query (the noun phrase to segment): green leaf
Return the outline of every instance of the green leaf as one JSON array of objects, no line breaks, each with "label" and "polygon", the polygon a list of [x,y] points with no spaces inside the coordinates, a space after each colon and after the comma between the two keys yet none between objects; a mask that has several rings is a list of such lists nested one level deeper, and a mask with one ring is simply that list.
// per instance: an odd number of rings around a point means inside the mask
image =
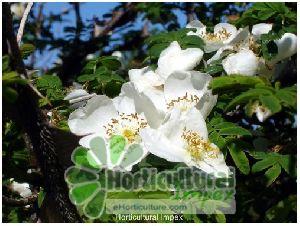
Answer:
[{"label": "green leaf", "polygon": [[25,79],[20,78],[18,74],[16,73],[18,72],[12,71],[11,72],[3,73],[2,80],[2,85],[4,86],[14,84],[18,84],[23,85],[27,84],[27,80]]},{"label": "green leaf", "polygon": [[267,180],[267,186],[270,186],[277,178],[280,175],[281,171],[281,167],[278,163],[274,165],[265,172],[265,176]]},{"label": "green leaf", "polygon": [[261,100],[262,105],[268,108],[272,113],[273,114],[274,114],[280,111],[281,109],[281,105],[279,100],[273,95],[263,95],[259,97],[260,102]]},{"label": "green leaf", "polygon": [[153,58],[157,58],[159,57],[161,52],[168,47],[168,44],[166,43],[160,43],[156,44],[150,47],[149,52],[150,57]]},{"label": "green leaf", "polygon": [[278,99],[279,99],[284,106],[290,107],[295,110],[296,110],[297,106],[297,90],[296,86],[291,86],[293,87],[289,87],[277,90],[275,94]]},{"label": "green leaf", "polygon": [[286,198],[280,201],[276,204],[266,211],[265,217],[267,222],[275,222],[273,223],[280,222],[286,222],[286,220],[291,211],[297,212],[297,199],[296,195],[291,195]]},{"label": "green leaf", "polygon": [[235,89],[242,90],[246,90],[250,88],[254,88],[257,84],[265,84],[265,80],[264,82],[260,77],[255,76],[249,77],[251,76],[233,75],[229,76],[225,76],[217,77],[213,78],[212,82],[211,82],[210,86],[214,93],[218,93],[219,94],[225,92],[225,94],[229,90],[237,90]]},{"label": "green leaf", "polygon": [[242,104],[244,104],[252,100],[260,99],[259,98],[260,96],[267,95],[272,95],[272,93],[270,90],[263,88],[255,88],[250,90],[249,90],[235,97],[228,105],[226,109],[227,111],[230,110],[236,106]]},{"label": "green leaf", "polygon": [[296,167],[297,165],[296,157],[293,155],[281,155],[278,159],[278,161],[282,168],[292,177],[296,177],[297,171]]},{"label": "green leaf", "polygon": [[3,87],[3,96],[6,101],[10,103],[14,103],[17,99],[18,98],[18,94],[16,90],[10,87],[6,86],[7,87]]},{"label": "green leaf", "polygon": [[275,158],[272,156],[267,155],[267,157],[262,160],[255,163],[252,167],[252,173],[256,173],[261,171],[269,167],[275,165],[273,164],[277,163],[277,158]]},{"label": "green leaf", "polygon": [[226,218],[225,214],[221,213],[223,212],[219,210],[214,211],[216,212],[215,218],[216,218],[217,223],[226,223]]},{"label": "green leaf", "polygon": [[105,94],[110,97],[112,97],[112,98],[116,96],[120,93],[121,89],[123,83],[119,81],[113,80],[109,81],[105,86]]},{"label": "green leaf", "polygon": [[20,48],[21,56],[24,59],[28,57],[32,53],[35,51],[35,46],[31,44],[22,44]]},{"label": "green leaf", "polygon": [[220,135],[238,135],[242,136],[245,135],[251,136],[251,133],[247,130],[239,126],[234,123],[224,121],[214,125],[213,127],[215,130],[219,130]]},{"label": "green leaf", "polygon": [[213,143],[217,145],[220,149],[223,149],[226,145],[226,139],[221,136],[217,131],[214,131],[210,133],[209,136],[209,140]]},{"label": "green leaf", "polygon": [[78,82],[83,83],[89,81],[95,80],[97,78],[96,75],[92,74],[82,74],[84,75],[80,75],[77,79]]},{"label": "green leaf", "polygon": [[36,85],[39,90],[46,90],[51,88],[52,89],[62,89],[62,83],[59,77],[58,76],[48,75],[44,75],[40,77],[39,77],[36,82]]},{"label": "green leaf", "polygon": [[203,49],[204,45],[204,41],[198,36],[194,35],[191,35],[187,36],[183,39],[182,40],[180,43],[182,48],[198,48]]},{"label": "green leaf", "polygon": [[232,143],[228,147],[228,149],[235,164],[238,168],[243,174],[248,175],[250,171],[249,161],[245,153],[241,147],[240,145]]},{"label": "green leaf", "polygon": [[41,188],[39,193],[38,196],[38,207],[41,208],[43,202],[46,195],[46,192],[42,189],[44,188]]},{"label": "green leaf", "polygon": [[8,55],[4,55],[2,58],[2,72],[8,72],[10,69],[10,65],[9,67],[10,61],[9,56]]},{"label": "green leaf", "polygon": [[121,62],[116,58],[118,57],[110,56],[104,56],[106,57],[101,57],[99,58],[99,62],[108,69],[114,71],[115,71],[121,68]]}]

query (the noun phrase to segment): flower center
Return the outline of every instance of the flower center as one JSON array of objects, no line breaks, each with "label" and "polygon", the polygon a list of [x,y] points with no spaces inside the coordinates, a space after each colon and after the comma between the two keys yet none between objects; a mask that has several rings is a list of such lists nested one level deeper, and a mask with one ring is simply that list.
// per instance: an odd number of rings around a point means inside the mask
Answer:
[{"label": "flower center", "polygon": [[137,131],[132,130],[132,129],[125,128],[122,132],[122,135],[131,143],[136,140],[137,136],[138,136]]},{"label": "flower center", "polygon": [[148,126],[146,120],[136,113],[134,114],[129,114],[120,113],[118,119],[111,119],[111,121],[105,126],[104,126],[106,133],[109,138],[114,135],[120,135],[125,137],[129,143],[138,142],[140,141],[140,137],[139,135],[140,129],[144,128]]},{"label": "flower center", "polygon": [[183,112],[187,111],[197,104],[200,100],[200,98],[196,95],[188,95],[187,93],[183,96],[179,97],[176,99],[172,100],[168,103],[167,104],[167,108],[168,110],[173,108],[175,107],[179,109]]},{"label": "flower center", "polygon": [[219,41],[228,39],[231,35],[230,31],[229,33],[224,27],[221,31],[220,29],[217,33],[207,33],[205,37],[207,40],[214,41]]},{"label": "flower center", "polygon": [[186,128],[185,128],[181,137],[185,140],[186,144],[186,148],[187,152],[191,155],[192,159],[197,162],[202,161],[205,157],[212,158],[217,158],[217,156],[220,150],[219,151],[218,147],[207,140],[205,140],[196,132],[190,130],[186,130]]}]

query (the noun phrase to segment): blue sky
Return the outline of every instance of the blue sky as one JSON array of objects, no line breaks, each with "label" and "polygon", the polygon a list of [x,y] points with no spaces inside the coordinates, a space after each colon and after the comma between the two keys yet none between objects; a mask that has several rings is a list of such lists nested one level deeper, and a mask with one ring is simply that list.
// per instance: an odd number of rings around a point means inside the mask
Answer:
[{"label": "blue sky", "polygon": [[[93,19],[95,16],[102,20],[104,14],[110,12],[114,7],[118,5],[118,2],[82,2],[80,5],[80,11],[83,22],[86,22]],[[53,23],[51,29],[51,30],[55,35],[56,38],[65,38],[64,27],[67,26],[75,26],[75,14],[73,9],[71,12],[63,16],[64,22],[60,23]],[[52,66],[56,62],[59,51],[57,50],[53,50],[51,51],[47,51],[41,55],[41,54],[37,53],[37,58],[40,60],[36,63],[35,67],[40,68],[48,68]],[[69,3],[59,2],[48,2],[44,4],[43,14],[47,15],[60,13],[73,7]],[[183,13],[179,11],[175,11],[178,18],[181,27],[184,27],[186,22],[186,17]],[[144,25],[140,17],[134,25],[134,28],[138,28]],[[35,3],[33,11],[37,16],[38,11],[38,7],[40,3]],[[119,34],[114,34],[117,36]]]}]

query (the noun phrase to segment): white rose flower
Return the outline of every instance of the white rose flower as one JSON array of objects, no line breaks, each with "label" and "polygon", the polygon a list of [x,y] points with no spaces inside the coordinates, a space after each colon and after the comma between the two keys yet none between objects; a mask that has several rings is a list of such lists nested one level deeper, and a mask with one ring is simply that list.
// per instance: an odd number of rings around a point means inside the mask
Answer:
[{"label": "white rose flower", "polygon": [[236,27],[228,23],[220,23],[216,25],[215,25],[213,33],[208,33],[206,30],[206,26],[201,23],[200,21],[196,20],[189,22],[189,24],[185,27],[188,28],[195,28],[196,32],[191,31],[186,34],[189,35],[196,35],[200,37],[204,40],[205,44],[204,50],[207,54],[211,52],[216,51],[222,47],[231,43],[234,38],[241,32],[236,29]]},{"label": "white rose flower", "polygon": [[10,188],[15,192],[18,193],[21,197],[26,198],[32,195],[32,190],[31,192],[30,187],[28,183],[19,183],[14,181],[10,184]]},{"label": "white rose flower", "polygon": [[156,73],[160,76],[165,80],[169,75],[175,71],[188,71],[194,69],[200,62],[203,56],[203,52],[201,49],[197,48],[188,48],[184,50],[183,51],[177,41],[173,41],[169,46],[169,47],[162,51],[159,58],[157,63],[158,67],[156,71]]},{"label": "white rose flower", "polygon": [[194,166],[209,174],[211,174],[217,177],[228,177],[230,173],[229,169],[226,164],[222,153],[215,144],[211,143],[208,139],[208,134],[205,121],[201,113],[195,107],[188,110],[187,114],[183,114],[179,109],[173,109],[162,125],[158,129],[146,128],[141,131],[141,136],[147,148],[152,154],[165,159],[171,162],[182,162],[189,166]]},{"label": "white rose flower", "polygon": [[272,24],[264,23],[261,23],[253,25],[252,30],[252,32],[251,32],[254,38],[254,40],[259,40],[262,34],[265,34],[270,33],[268,32],[272,30]]},{"label": "white rose flower", "polygon": [[64,100],[67,100],[71,104],[70,108],[75,109],[84,106],[86,104],[87,100],[91,98],[96,95],[95,93],[89,94],[86,90],[79,88],[71,91],[68,95],[64,97]]},{"label": "white rose flower", "polygon": [[233,74],[239,74],[247,76],[252,76],[256,75],[258,68],[259,64],[259,60],[254,53],[250,50],[241,50],[241,51],[237,53],[231,54],[222,61],[222,64],[224,69],[228,75]]},{"label": "white rose flower", "polygon": [[[131,170],[132,165],[133,165],[139,161],[147,154],[147,150],[145,149],[139,133],[142,128],[148,127],[147,118],[142,114],[138,114],[135,109],[135,103],[131,96],[127,96],[124,94],[135,95],[136,93],[131,85],[127,83],[125,85],[126,90],[123,89],[123,95],[120,96],[113,100],[103,95],[98,95],[88,100],[86,105],[78,109],[71,113],[68,120],[68,124],[71,132],[82,137],[79,142],[80,145],[89,149],[89,153],[95,163],[99,165],[104,165],[109,169],[115,169],[128,153],[131,146],[134,145],[139,145],[139,150],[143,152],[137,160],[126,166],[125,170]],[[115,138],[116,136],[122,139],[122,144],[124,144],[121,153],[119,152],[115,153],[110,144],[110,140]],[[104,156],[108,156],[104,163],[102,157]]]}]

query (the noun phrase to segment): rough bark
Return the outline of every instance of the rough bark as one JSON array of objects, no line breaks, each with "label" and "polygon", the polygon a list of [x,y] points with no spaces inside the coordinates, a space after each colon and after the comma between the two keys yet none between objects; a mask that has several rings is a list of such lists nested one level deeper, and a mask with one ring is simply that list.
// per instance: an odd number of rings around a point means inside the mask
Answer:
[{"label": "rough bark", "polygon": [[[50,212],[55,215],[55,219],[47,219],[46,222],[81,222],[81,219],[74,205],[70,202],[68,194],[68,189],[64,179],[64,168],[61,164],[57,152],[58,147],[56,143],[57,141],[53,136],[52,132],[46,117],[38,106],[38,96],[34,90],[28,85],[23,86],[16,86],[19,96],[18,100],[12,107],[19,113],[18,118],[29,137],[34,151],[37,156],[43,174],[45,178],[45,189],[47,196],[51,201],[54,208],[50,209]],[[12,17],[10,11],[9,3],[3,3],[3,27],[8,47],[7,49],[10,50],[11,56],[13,60],[13,68],[20,74],[26,75],[26,70],[23,63],[12,26]]]}]

